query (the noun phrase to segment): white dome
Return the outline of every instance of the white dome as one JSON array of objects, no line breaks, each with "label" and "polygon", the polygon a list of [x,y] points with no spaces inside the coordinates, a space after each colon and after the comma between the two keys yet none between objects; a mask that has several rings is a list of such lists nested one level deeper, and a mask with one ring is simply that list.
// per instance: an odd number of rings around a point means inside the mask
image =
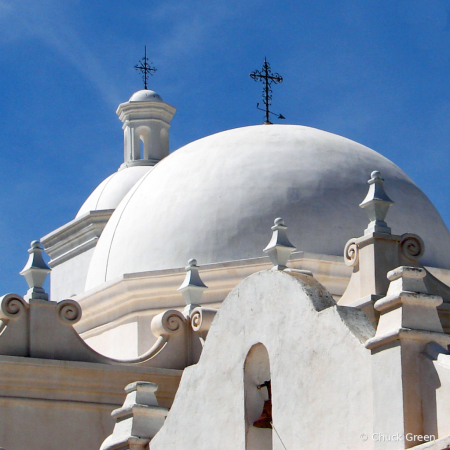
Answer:
[{"label": "white dome", "polygon": [[143,89],[145,90],[142,90],[138,91],[131,96],[129,100],[131,102],[163,102],[163,101],[159,94],[151,90]]},{"label": "white dome", "polygon": [[386,219],[394,234],[417,233],[425,240],[425,253],[422,263],[450,269],[450,235],[439,214],[429,200],[401,169],[380,154],[351,140],[312,128],[289,125],[262,125],[225,131],[190,143],[164,159],[132,189],[113,214],[102,234],[92,259],[86,285],[86,290],[127,273],[182,267],[189,258],[197,258],[199,265],[261,256],[271,236],[270,228],[275,217],[284,217],[290,240],[301,251],[340,256],[348,239],[361,236],[368,223],[366,213],[358,206],[366,195],[371,171],[379,169],[386,181],[385,187],[388,194],[396,203],[392,206]]},{"label": "white dome", "polygon": [[113,209],[115,209],[128,192],[141,177],[154,167],[150,166],[133,166],[118,171],[114,173],[97,186],[81,207],[76,216],[77,218],[91,211]]}]

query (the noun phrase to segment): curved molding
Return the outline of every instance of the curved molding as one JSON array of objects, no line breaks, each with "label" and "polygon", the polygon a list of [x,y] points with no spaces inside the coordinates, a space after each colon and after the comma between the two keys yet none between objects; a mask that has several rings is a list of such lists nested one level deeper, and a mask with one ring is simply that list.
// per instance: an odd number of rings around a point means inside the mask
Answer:
[{"label": "curved molding", "polygon": [[163,336],[159,336],[155,343],[147,352],[136,358],[127,360],[121,360],[109,358],[108,357],[108,361],[115,363],[138,363],[150,360],[158,354],[159,354],[161,350],[165,347],[168,341],[168,337]]},{"label": "curved molding", "polygon": [[0,298],[0,319],[7,319],[5,320],[15,319],[19,318],[25,310],[29,309],[29,305],[22,297],[17,294],[11,293],[5,295]]},{"label": "curved molding", "polygon": [[[177,336],[182,333],[183,336],[185,334],[187,321],[183,314],[176,310],[167,310],[153,318],[151,325],[152,332],[157,338],[157,340],[153,346],[146,352],[138,357],[130,359],[118,359],[106,357],[95,351],[84,342],[77,333],[78,337],[89,350],[92,356],[98,358],[100,362],[111,364],[133,364],[147,362],[147,363],[158,355],[169,343],[170,338],[176,335]],[[72,302],[72,300],[68,300],[64,302]]]},{"label": "curved molding", "polygon": [[158,355],[168,346],[167,351],[163,354],[161,362],[166,358],[173,357],[178,354],[179,358],[174,358],[184,360],[186,351],[185,347],[187,343],[186,337],[187,325],[187,321],[184,315],[177,310],[168,310],[155,316],[151,323],[151,329],[153,334],[158,338],[154,345],[146,352],[139,357],[127,360],[116,360],[108,357],[108,361],[122,364],[147,363]]},{"label": "curved molding", "polygon": [[[155,367],[171,369],[184,369],[188,364],[187,356],[188,346],[187,320],[182,313],[176,310],[168,310],[154,317],[151,327],[157,339],[153,346],[143,354],[135,358],[129,359],[116,359],[105,356],[91,348],[80,336],[73,326],[82,318],[82,308],[77,302],[69,298],[58,303],[50,301],[34,300],[29,304],[21,297],[16,294],[8,294],[0,298],[0,355],[21,356],[45,359],[55,359],[69,361],[78,361],[117,365],[132,365],[137,364],[149,367]],[[167,349],[164,353],[160,354],[163,349]]]}]

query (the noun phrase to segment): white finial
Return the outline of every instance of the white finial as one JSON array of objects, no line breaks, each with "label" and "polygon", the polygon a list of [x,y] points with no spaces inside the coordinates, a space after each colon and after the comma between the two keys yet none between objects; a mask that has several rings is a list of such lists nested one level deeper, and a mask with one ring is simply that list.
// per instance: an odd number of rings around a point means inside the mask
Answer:
[{"label": "white finial", "polygon": [[274,266],[274,270],[283,270],[287,268],[286,264],[292,252],[296,250],[289,240],[286,231],[287,229],[282,218],[276,218],[273,225],[271,228],[273,232],[272,237],[269,243],[263,251],[268,254],[269,257]]},{"label": "white finial", "polygon": [[201,305],[199,304],[203,291],[208,288],[203,282],[200,277],[199,272],[199,268],[195,259],[190,259],[188,262],[188,266],[185,267],[186,271],[186,275],[184,280],[180,287],[176,290],[181,292],[186,303],[188,312],[189,312],[196,307]]},{"label": "white finial", "polygon": [[27,251],[30,254],[27,262],[20,274],[24,276],[30,289],[24,297],[25,300],[34,299],[48,300],[48,295],[43,288],[43,285],[48,274],[51,270],[45,262],[42,256],[43,249],[40,245],[39,241],[31,241],[31,248]]},{"label": "white finial", "polygon": [[368,182],[369,186],[369,190],[367,196],[359,206],[365,210],[370,221],[368,228],[365,230],[365,234],[369,234],[373,232],[385,233],[390,234],[391,230],[387,225],[385,220],[389,207],[394,203],[388,196],[385,191],[383,186],[384,180],[379,171],[373,171],[371,174],[371,178]]}]

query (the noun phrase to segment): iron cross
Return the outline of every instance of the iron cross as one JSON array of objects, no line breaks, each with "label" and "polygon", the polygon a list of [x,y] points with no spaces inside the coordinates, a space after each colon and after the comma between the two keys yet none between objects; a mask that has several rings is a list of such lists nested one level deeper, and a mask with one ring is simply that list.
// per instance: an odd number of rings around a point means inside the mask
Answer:
[{"label": "iron cross", "polygon": [[[273,113],[269,110],[272,98],[272,92],[271,85],[281,83],[284,79],[277,73],[273,74],[270,69],[270,65],[265,58],[263,66],[262,71],[256,70],[250,74],[251,78],[256,81],[262,81],[264,84],[263,92],[262,96],[265,107],[265,115],[267,124],[271,124],[269,118],[269,114],[278,115]],[[279,119],[285,119],[280,113],[278,116]],[[264,109],[259,108],[259,102],[257,108],[264,111]]]},{"label": "iron cross", "polygon": [[147,84],[149,75],[153,75],[153,74],[157,69],[153,67],[152,68],[148,62],[148,60],[146,52],[146,45],[145,47],[145,57],[140,60],[138,65],[135,66],[135,69],[141,72],[142,74],[143,79],[144,83],[144,89],[147,89]]}]

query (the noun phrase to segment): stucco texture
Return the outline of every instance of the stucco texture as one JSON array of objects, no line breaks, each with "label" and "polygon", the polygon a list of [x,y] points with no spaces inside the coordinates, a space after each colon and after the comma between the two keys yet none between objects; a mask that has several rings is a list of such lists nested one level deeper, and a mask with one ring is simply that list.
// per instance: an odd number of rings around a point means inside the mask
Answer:
[{"label": "stucco texture", "polygon": [[[363,342],[373,331],[364,314],[358,309],[336,306],[330,294],[316,281],[307,275],[273,271],[264,271],[252,275],[237,286],[224,301],[211,327],[200,361],[195,365],[185,369],[179,389],[164,426],[151,442],[150,450],[189,449],[222,450],[253,449],[251,442],[246,446],[246,431],[252,426],[246,418],[244,378],[245,362],[251,348],[259,342],[265,346],[269,357],[272,388],[273,422],[279,435],[287,449],[315,450],[329,448],[338,449],[370,449],[374,445],[371,440],[363,441],[360,434],[372,435],[372,391],[370,351],[365,348]],[[283,450],[278,434],[272,433],[273,449]]]}]

